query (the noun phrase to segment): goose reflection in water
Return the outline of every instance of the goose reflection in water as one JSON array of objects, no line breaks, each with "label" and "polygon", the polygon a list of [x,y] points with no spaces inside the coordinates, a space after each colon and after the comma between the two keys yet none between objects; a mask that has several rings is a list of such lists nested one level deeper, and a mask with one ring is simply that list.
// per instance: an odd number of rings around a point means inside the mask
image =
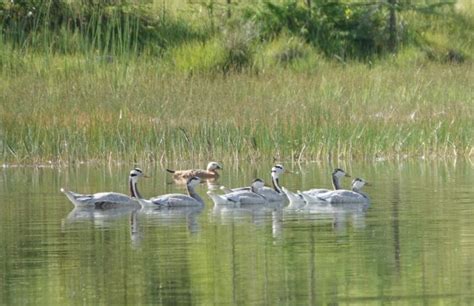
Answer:
[{"label": "goose reflection in water", "polygon": [[185,222],[187,228],[190,233],[196,233],[200,231],[200,227],[198,218],[204,207],[177,207],[143,208],[124,207],[109,209],[103,209],[91,207],[76,207],[71,211],[63,221],[63,230],[69,225],[83,223],[92,223],[95,227],[102,228],[109,228],[121,220],[129,218],[130,226],[130,234],[132,243],[137,247],[140,242],[143,234],[140,226],[144,220],[146,224],[173,225],[175,226]]},{"label": "goose reflection in water", "polygon": [[101,228],[105,227],[109,227],[118,220],[125,218],[138,208],[130,206],[123,206],[125,207],[120,207],[105,209],[90,207],[75,207],[67,216],[63,221],[63,225],[74,224],[72,223],[88,222],[92,223],[97,227]]},{"label": "goose reflection in water", "polygon": [[130,216],[130,234],[133,247],[139,247],[144,235],[142,227],[142,224],[146,224],[146,226],[162,225],[175,226],[186,222],[186,227],[189,232],[194,234],[200,232],[200,226],[198,220],[199,216],[203,209],[202,207],[164,207],[160,208],[143,208],[133,211]]},{"label": "goose reflection in water", "polygon": [[225,205],[221,205],[215,204],[210,212],[210,220],[219,224],[226,225],[237,223],[245,223],[250,221],[253,224],[257,226],[262,226],[266,224],[271,220],[272,224],[272,230],[275,235],[281,235],[281,212],[284,204],[280,202],[272,202],[272,203],[249,205],[243,205],[238,203]]},{"label": "goose reflection in water", "polygon": [[192,233],[197,233],[200,229],[198,221],[198,217],[202,212],[204,208],[201,206],[197,207],[173,207],[151,208],[143,208],[137,211],[141,218],[147,218],[147,224],[164,225],[174,225],[186,222],[188,231]]},{"label": "goose reflection in water", "polygon": [[364,203],[342,203],[338,204],[322,203],[316,204],[308,204],[303,206],[299,205],[290,205],[286,207],[283,212],[283,220],[292,219],[308,219],[318,223],[330,223],[334,230],[338,232],[344,231],[349,223],[352,223],[353,228],[362,229],[366,227],[365,219],[367,210],[370,206],[370,204]]}]

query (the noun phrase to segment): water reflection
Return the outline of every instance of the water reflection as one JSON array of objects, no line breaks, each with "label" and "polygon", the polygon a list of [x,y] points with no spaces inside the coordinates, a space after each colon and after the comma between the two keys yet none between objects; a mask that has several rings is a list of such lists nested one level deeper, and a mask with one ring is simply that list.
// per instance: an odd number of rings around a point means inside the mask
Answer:
[{"label": "water reflection", "polygon": [[203,207],[162,207],[158,208],[148,207],[126,207],[105,209],[89,207],[76,207],[68,214],[63,223],[63,229],[69,225],[76,223],[81,223],[88,222],[93,224],[98,228],[105,228],[113,226],[113,223],[126,218],[130,219],[130,234],[131,240],[134,246],[138,246],[143,237],[140,223],[145,221],[149,227],[154,224],[175,226],[180,223],[186,224],[186,227],[190,233],[198,233],[200,229],[198,218],[203,211]]},{"label": "water reflection", "polygon": [[195,207],[197,208],[185,208],[182,207],[178,208],[143,208],[134,210],[130,216],[130,228],[131,240],[134,246],[136,247],[140,246],[141,242],[144,237],[144,233],[143,226],[150,227],[158,225],[161,226],[168,226],[175,227],[178,225],[184,224],[188,232],[192,234],[196,234],[200,231],[199,216],[203,210],[203,208]]},{"label": "water reflection", "polygon": [[125,218],[138,208],[131,206],[126,207],[116,207],[107,209],[103,209],[91,207],[77,207],[73,209],[67,216],[64,221],[64,225],[72,224],[78,222],[89,222],[93,223],[97,227],[109,227],[115,220]]},{"label": "water reflection", "polygon": [[148,220],[150,225],[152,224],[169,225],[174,225],[177,223],[182,224],[180,223],[186,224],[187,230],[191,233],[196,233],[200,231],[199,216],[202,212],[204,208],[202,207],[166,207],[156,208],[150,207],[152,208],[142,208],[136,211],[136,214],[141,217],[142,216]]},{"label": "water reflection", "polygon": [[231,203],[223,205],[214,204],[214,205],[211,211],[212,215],[212,221],[217,222],[221,224],[227,224],[231,223],[235,221],[244,220],[250,220],[253,224],[257,225],[261,225],[267,221],[272,212],[277,211],[281,211],[284,204],[281,202],[271,202],[273,203],[259,204],[254,204],[256,205],[248,204],[244,205],[240,204],[231,204]]},{"label": "water reflection", "polygon": [[309,220],[314,223],[326,224],[330,224],[334,231],[340,233],[345,233],[349,224],[352,229],[364,229],[366,226],[366,217],[367,211],[370,205],[357,203],[333,204],[324,203],[318,204],[313,203],[309,204],[296,203],[290,203],[290,205],[285,208],[283,217],[287,219],[295,218],[299,220]]},{"label": "water reflection", "polygon": [[[285,203],[266,205],[215,206],[205,195],[207,190],[220,186],[201,184],[196,190],[207,200],[203,209],[120,209],[116,210],[72,209],[70,202],[57,190],[66,184],[78,190],[110,190],[127,193],[125,178],[130,166],[113,169],[97,167],[62,169],[4,169],[0,179],[0,264],[2,271],[0,278],[0,305],[32,304],[38,305],[101,304],[107,300],[110,304],[287,305],[319,305],[348,303],[471,304],[474,290],[474,272],[472,261],[474,254],[474,212],[472,208],[474,173],[471,163],[416,162],[409,163],[363,163],[285,165],[292,173],[284,176],[285,187],[291,190],[306,190],[316,186],[328,186],[331,170],[338,166],[377,183],[369,192],[373,203],[369,206],[353,205],[292,205]],[[272,163],[259,165],[226,166],[219,180],[223,186],[246,186],[254,177],[266,177]],[[154,177],[141,185],[143,194],[150,195],[182,192],[182,186],[166,183],[166,173],[152,167],[144,170]]]}]

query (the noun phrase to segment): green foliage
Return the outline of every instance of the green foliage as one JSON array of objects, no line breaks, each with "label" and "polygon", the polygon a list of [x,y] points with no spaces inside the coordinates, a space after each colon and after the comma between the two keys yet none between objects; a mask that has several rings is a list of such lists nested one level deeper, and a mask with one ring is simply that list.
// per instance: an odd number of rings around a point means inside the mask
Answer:
[{"label": "green foliage", "polygon": [[169,55],[174,66],[178,71],[182,71],[188,73],[193,73],[197,72],[206,73],[219,71],[225,60],[225,51],[220,40],[214,39],[206,42],[196,41],[182,44],[170,50]]},{"label": "green foliage", "polygon": [[[448,65],[434,63],[408,64],[400,68],[390,63],[381,63],[372,67],[358,62],[343,66],[335,64],[320,64],[311,74],[265,67],[256,75],[251,73],[231,74],[224,78],[209,74],[194,75],[160,71],[160,61],[139,61],[103,63],[75,57],[54,57],[46,61],[43,56],[28,56],[24,70],[14,74],[4,74],[0,83],[0,158],[7,163],[23,163],[51,161],[70,163],[76,161],[103,160],[133,161],[184,160],[207,160],[217,156],[219,160],[270,158],[277,155],[284,159],[321,160],[333,157],[347,159],[399,158],[405,156],[469,156],[472,152],[472,133],[473,129],[470,85],[473,77],[469,65]],[[172,55],[185,61],[186,53],[201,47],[201,57],[208,51],[219,50],[215,41],[201,46],[191,46],[185,51],[173,50]]]},{"label": "green foliage", "polygon": [[472,36],[472,32],[474,28],[474,19],[470,16],[469,12],[457,11],[451,8],[444,8],[441,14],[419,14],[415,12],[410,12],[404,15],[406,22],[412,25],[409,29],[407,26],[407,31],[410,35],[410,40],[405,42],[406,46],[416,46],[425,53],[427,60],[445,63],[461,63],[472,58],[474,47],[474,40]]},{"label": "green foliage", "polygon": [[304,61],[310,57],[317,59],[318,56],[311,46],[306,43],[302,38],[295,37],[285,33],[282,33],[280,36],[273,40],[266,46],[265,51],[265,56],[269,58],[272,65],[276,64],[281,66],[286,67],[290,66],[300,61]]},{"label": "green foliage", "polygon": [[[302,38],[316,47],[329,57],[335,56],[344,59],[364,59],[387,54],[389,50],[389,5],[383,2],[367,3],[335,2],[315,1],[310,9],[297,1],[285,1],[279,4],[271,1],[264,1],[262,5],[245,8],[243,17],[254,22],[258,25],[261,39],[270,41],[285,31]],[[435,31],[442,32],[450,28],[454,24],[465,24],[465,29],[460,31],[465,33],[473,29],[472,18],[466,18],[451,9],[452,2],[439,2],[431,4],[416,5],[403,1],[395,8],[398,16],[397,31],[397,40],[404,45],[420,43],[419,37],[424,25],[418,20],[437,19],[432,25],[439,26]],[[469,38],[458,41],[473,41]],[[406,18],[404,16],[414,16],[414,19]],[[460,54],[458,49],[453,52]],[[440,19],[447,17],[444,22]],[[459,22],[454,19],[460,18]]]},{"label": "green foliage", "polygon": [[386,22],[386,17],[380,5],[350,5],[338,2],[316,3],[311,10],[295,2],[286,2],[281,5],[266,1],[263,6],[246,10],[244,17],[258,22],[263,39],[271,39],[277,36],[283,31],[288,31],[294,35],[302,37],[307,41],[316,46],[328,56],[336,55],[343,58],[350,57],[365,57],[384,52],[384,45],[387,39],[385,34]]},{"label": "green foliage", "polygon": [[155,54],[161,54],[163,50],[185,41],[205,38],[207,29],[192,26],[183,19],[177,18],[165,12],[157,16],[148,5],[138,5],[121,2],[117,4],[102,2],[90,5],[73,3],[56,0],[48,1],[17,1],[5,7],[0,18],[2,33],[6,40],[10,41],[18,48],[29,48],[51,52],[69,53],[98,51],[102,53],[116,55],[136,53],[146,50]]},{"label": "green foliage", "polygon": [[[143,3],[134,1],[96,0],[73,1],[57,0],[26,0],[8,1],[2,0],[0,8],[0,31],[3,41],[11,47],[35,52],[69,54],[97,54],[109,56],[133,56],[147,54],[160,57],[169,49],[180,45],[217,39],[221,39],[225,49],[225,59],[214,66],[220,66],[223,71],[242,71],[254,65],[258,40],[268,42],[285,33],[311,44],[327,57],[345,61],[351,59],[374,59],[385,55],[389,52],[390,38],[389,14],[391,7],[387,2],[369,2],[313,1],[310,9],[301,1],[293,1],[233,2],[231,7],[215,1],[182,4],[179,8],[172,11],[166,7],[159,8],[152,2]],[[425,50],[428,58],[446,62],[467,60],[473,48],[471,34],[474,27],[471,14],[464,14],[455,10],[449,1],[434,2],[399,1],[395,8],[397,16],[397,39],[400,44],[398,50],[415,45]],[[440,45],[434,36],[449,38],[448,46]],[[291,57],[302,55],[295,49],[287,54]]]},{"label": "green foliage", "polygon": [[225,57],[222,65],[222,69],[224,72],[235,71],[239,72],[253,63],[253,57],[254,53],[252,47],[252,45],[258,35],[257,31],[253,22],[242,23],[237,21],[235,24],[230,24],[223,34],[222,38],[225,51]]}]

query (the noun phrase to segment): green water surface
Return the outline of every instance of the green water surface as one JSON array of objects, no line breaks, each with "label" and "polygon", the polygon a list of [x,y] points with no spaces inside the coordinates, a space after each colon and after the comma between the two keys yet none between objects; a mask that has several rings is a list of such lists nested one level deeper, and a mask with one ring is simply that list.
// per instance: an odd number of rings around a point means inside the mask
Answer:
[{"label": "green water surface", "polygon": [[[59,190],[62,186],[81,193],[104,191],[127,192],[127,176],[131,167],[84,166],[59,169],[55,168],[7,167],[0,170],[0,305],[279,305],[372,304],[445,305],[474,304],[474,165],[468,161],[446,161],[416,161],[393,163],[382,162],[365,164],[351,163],[332,164],[318,163],[297,164],[283,163],[290,172],[282,176],[281,183],[291,190],[330,187],[330,173],[333,167],[342,167],[354,177],[358,175],[375,185],[365,189],[373,201],[367,210],[352,207],[347,209],[289,209],[286,204],[235,208],[214,206],[205,193],[209,187],[204,183],[197,189],[206,201],[205,208],[190,210],[73,210],[73,206]],[[234,165],[225,165],[218,183],[232,187],[243,186],[257,176],[269,181],[270,163],[248,165],[242,162]],[[140,181],[141,194],[148,197],[171,192],[184,192],[183,187],[173,184],[161,166],[139,165],[153,178]],[[172,167],[205,166],[206,160],[200,164],[179,164]]]}]

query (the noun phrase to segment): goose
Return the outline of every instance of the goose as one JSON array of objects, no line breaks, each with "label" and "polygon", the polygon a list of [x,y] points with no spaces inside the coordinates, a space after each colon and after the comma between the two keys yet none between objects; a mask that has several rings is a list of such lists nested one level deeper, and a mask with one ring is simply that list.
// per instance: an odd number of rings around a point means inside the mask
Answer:
[{"label": "goose", "polygon": [[[343,169],[337,168],[332,172],[332,180],[333,190],[337,190],[341,189],[340,180],[341,178],[346,177],[350,177],[349,173],[348,175]],[[314,196],[318,194],[325,193],[331,191],[330,189],[325,189],[316,188],[301,192],[309,195]]]},{"label": "goose", "polygon": [[299,209],[303,208],[306,203],[305,202],[304,198],[300,195],[300,191],[298,189],[297,194],[296,194],[288,190],[287,188],[283,187],[282,188],[282,189],[284,193],[287,197],[289,202],[289,204],[287,207],[287,209]]},{"label": "goose", "polygon": [[204,205],[203,199],[196,193],[195,188],[201,181],[200,177],[194,176],[188,179],[186,184],[188,195],[182,194],[167,194],[151,198],[152,199],[147,200],[140,197],[139,201],[142,207],[199,207]]},{"label": "goose", "polygon": [[92,194],[80,194],[70,191],[68,191],[63,188],[59,190],[64,193],[69,200],[73,203],[75,207],[88,207],[103,208],[132,205],[138,205],[137,199],[140,198],[140,194],[139,194],[136,186],[139,178],[143,177],[147,177],[140,168],[136,168],[131,170],[129,176],[129,180],[130,196],[124,194],[113,192],[103,192]]},{"label": "goose", "polygon": [[[331,191],[330,189],[315,188],[306,191],[302,191],[302,192],[298,190],[296,194],[286,189],[284,191],[287,196],[291,202],[304,202],[308,203],[313,202],[318,202],[321,200],[317,198],[317,195]],[[340,179],[344,177],[351,177],[345,171],[337,167],[332,173],[332,178],[333,190],[337,190],[341,189]]]},{"label": "goose", "polygon": [[206,192],[212,200],[216,205],[231,203],[248,204],[263,204],[267,202],[266,198],[262,195],[257,192],[265,186],[263,180],[257,178],[251,183],[250,190],[244,189],[237,190],[232,192],[221,195],[216,194],[211,191]]},{"label": "goose", "polygon": [[344,190],[342,189],[328,192],[317,195],[317,198],[331,204],[344,203],[360,203],[369,204],[370,200],[367,194],[366,194],[361,191],[362,187],[366,185],[369,186],[371,185],[363,179],[359,178],[355,178],[352,182],[352,190]]},{"label": "goose", "polygon": [[[279,183],[279,179],[280,175],[284,173],[285,171],[284,167],[280,164],[276,164],[278,165],[273,166],[271,170],[272,183],[273,187],[268,187],[266,186],[258,190],[257,193],[265,197],[267,201],[272,202],[280,201],[284,201],[288,198],[284,193]],[[241,190],[249,190],[249,187],[242,187],[229,190],[230,189],[222,188],[225,193]]]},{"label": "goose", "polygon": [[219,177],[219,173],[216,171],[220,169],[222,170],[223,168],[219,163],[215,162],[210,162],[207,166],[206,170],[200,169],[178,170],[176,170],[166,169],[166,171],[173,174],[173,179],[178,180],[186,180],[192,177],[198,177],[202,179],[216,179]]}]

